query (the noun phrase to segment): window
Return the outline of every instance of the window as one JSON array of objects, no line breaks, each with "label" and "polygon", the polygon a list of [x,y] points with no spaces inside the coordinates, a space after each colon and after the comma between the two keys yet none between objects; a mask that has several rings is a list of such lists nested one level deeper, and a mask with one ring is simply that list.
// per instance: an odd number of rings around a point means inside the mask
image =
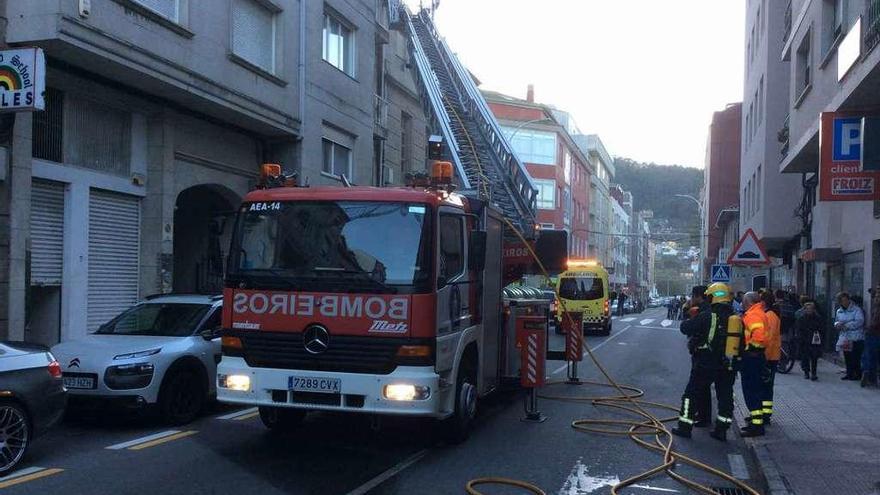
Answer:
[{"label": "window", "polygon": [[352,166],[351,149],[324,138],[323,143],[323,172],[338,177],[344,174],[350,179],[352,176]]},{"label": "window", "polygon": [[515,152],[523,163],[529,163],[551,165],[556,165],[557,144],[556,139],[556,134],[552,132],[533,130],[521,128],[519,129],[508,127],[501,128],[510,142]]},{"label": "window", "polygon": [[556,198],[555,194],[556,188],[555,181],[551,180],[537,179],[533,179],[533,182],[537,188],[538,192],[537,197],[537,209],[553,210],[556,206]]},{"label": "window", "polygon": [[32,124],[33,128],[32,157],[57,162],[63,162],[62,144],[63,128],[63,93],[53,88],[46,88],[45,96],[45,110],[41,112],[34,112]]},{"label": "window", "polygon": [[179,16],[180,0],[132,0],[136,3],[141,5],[154,12],[175,22],[179,22]]},{"label": "window", "polygon": [[797,99],[795,104],[797,105],[812,83],[811,76],[812,67],[811,64],[811,33],[809,30],[802,40],[797,51],[795,72],[795,91],[794,95]]},{"label": "window", "polygon": [[276,13],[266,8],[263,4],[253,0],[233,0],[232,7],[232,53],[247,63],[271,73],[275,74],[275,65]]},{"label": "window", "polygon": [[439,275],[447,281],[451,281],[462,274],[464,270],[464,249],[463,226],[463,217],[456,215],[440,214],[440,268]]},{"label": "window", "polygon": [[762,167],[760,164],[757,169],[756,182],[756,208],[755,206],[756,212],[760,211],[762,198],[761,194],[762,172]]},{"label": "window", "polygon": [[757,120],[759,124],[763,122],[764,104],[763,100],[764,96],[764,78],[763,75],[760,79],[759,84],[757,95]]},{"label": "window", "polygon": [[191,336],[194,332],[198,324],[212,307],[206,304],[158,303],[139,304],[98,328],[97,334],[132,335],[175,337]]},{"label": "window", "polygon": [[323,36],[323,59],[338,69],[353,77],[355,76],[354,51],[354,38],[352,29],[347,25],[332,15],[325,13],[324,19]]},{"label": "window", "polygon": [[411,161],[412,157],[412,118],[408,113],[404,112],[401,115],[401,170],[404,175],[412,171]]}]

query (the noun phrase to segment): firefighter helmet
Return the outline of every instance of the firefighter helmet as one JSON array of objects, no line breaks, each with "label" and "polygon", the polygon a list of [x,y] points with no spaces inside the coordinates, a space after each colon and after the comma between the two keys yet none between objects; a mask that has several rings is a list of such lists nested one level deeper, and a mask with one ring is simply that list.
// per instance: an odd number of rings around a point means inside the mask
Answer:
[{"label": "firefighter helmet", "polygon": [[712,297],[712,303],[729,303],[733,300],[730,287],[726,284],[718,282],[710,285],[706,291],[705,294]]}]

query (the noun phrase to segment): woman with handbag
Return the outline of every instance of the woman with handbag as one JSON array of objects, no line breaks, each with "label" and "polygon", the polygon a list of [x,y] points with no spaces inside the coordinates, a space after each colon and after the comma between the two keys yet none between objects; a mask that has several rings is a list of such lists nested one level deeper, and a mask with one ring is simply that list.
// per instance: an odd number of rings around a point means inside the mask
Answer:
[{"label": "woman with handbag", "polygon": [[847,292],[842,292],[837,295],[838,308],[836,312],[834,327],[839,333],[836,349],[843,352],[846,368],[846,373],[842,380],[861,380],[861,357],[864,347],[865,334],[864,329],[864,313],[855,303]]},{"label": "woman with handbag", "polygon": [[799,349],[801,360],[801,367],[804,373],[804,378],[815,381],[818,379],[817,372],[818,359],[822,354],[822,345],[824,338],[824,325],[822,319],[816,311],[815,302],[809,301],[803,304],[802,310],[796,320],[795,325],[795,334],[799,341]]}]

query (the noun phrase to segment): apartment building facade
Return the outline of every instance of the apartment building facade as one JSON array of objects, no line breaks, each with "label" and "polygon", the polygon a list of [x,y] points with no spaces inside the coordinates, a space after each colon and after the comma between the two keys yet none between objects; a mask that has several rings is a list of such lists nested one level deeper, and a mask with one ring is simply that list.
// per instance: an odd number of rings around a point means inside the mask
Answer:
[{"label": "apartment building facade", "polygon": [[530,86],[525,100],[489,91],[483,91],[483,95],[511,145],[525,166],[538,190],[537,207],[537,221],[542,228],[564,230],[569,233],[569,252],[572,257],[585,257],[588,253],[588,241],[590,234],[590,179],[593,172],[590,161],[577,145],[572,136],[577,128],[568,114],[535,102],[533,90]]},{"label": "apartment building facade", "polygon": [[722,209],[736,207],[739,203],[739,186],[740,176],[742,103],[729,104],[725,109],[714,113],[709,129],[707,141],[703,188],[701,192],[702,211],[701,246],[701,280],[710,280],[712,264],[726,263],[727,259],[719,255],[722,239],[722,232],[715,222]]},{"label": "apartment building facade", "polygon": [[[795,213],[800,201],[800,181],[798,177],[781,174],[779,168],[783,147],[779,138],[789,112],[789,94],[790,66],[780,55],[784,42],[784,28],[786,16],[786,1],[748,0],[746,8],[746,31],[744,51],[744,88],[742,108],[741,152],[739,186],[740,230],[752,229],[763,244],[772,260],[771,266],[757,268],[737,267],[733,270],[739,275],[752,279],[751,288],[790,286],[794,272],[790,256],[800,229]],[[711,215],[705,219],[711,222]]]},{"label": "apartment building facade", "polygon": [[801,290],[815,296],[825,308],[832,308],[834,294],[843,289],[869,300],[868,288],[880,282],[880,207],[869,201],[823,201],[818,198],[820,149],[820,112],[848,112],[853,116],[875,115],[880,101],[880,49],[880,1],[817,1],[792,0],[785,14],[786,22],[781,33],[783,43],[776,56],[789,64],[789,97],[786,101],[789,120],[784,130],[785,152],[778,170],[802,185],[798,190],[800,241],[791,261],[797,268],[794,284]]},{"label": "apartment building facade", "polygon": [[358,184],[385,184],[393,174],[384,170],[424,167],[425,117],[414,86],[414,73],[407,66],[407,38],[393,32],[398,2],[354,3],[332,0],[313,2],[290,0],[223,0],[223,9],[206,9],[186,0],[92,0],[87,10],[84,2],[33,1],[0,3],[0,13],[5,19],[1,38],[6,46],[39,46],[47,57],[46,110],[4,119],[0,154],[8,158],[8,173],[0,185],[0,281],[0,338],[52,343],[85,335],[145,295],[172,291],[214,293],[220,290],[233,212],[257,179],[260,163],[277,162],[312,184],[340,184],[343,175]]},{"label": "apartment building facade", "polygon": [[589,211],[592,234],[588,239],[588,256],[597,259],[605,266],[613,266],[613,237],[607,234],[612,233],[611,225],[613,212],[610,188],[615,176],[615,168],[613,159],[598,135],[591,135],[577,134],[573,138],[580,148],[590,158],[595,173],[591,175],[590,186],[590,206]]}]

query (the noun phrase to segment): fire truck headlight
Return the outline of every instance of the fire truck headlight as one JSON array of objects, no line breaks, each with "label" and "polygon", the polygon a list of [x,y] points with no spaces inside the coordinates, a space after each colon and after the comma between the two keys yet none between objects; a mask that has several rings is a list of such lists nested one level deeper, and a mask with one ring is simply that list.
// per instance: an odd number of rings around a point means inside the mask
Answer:
[{"label": "fire truck headlight", "polygon": [[387,400],[402,401],[425,400],[430,397],[430,388],[428,387],[409,384],[392,384],[384,386],[384,395]]},{"label": "fire truck headlight", "polygon": [[218,375],[218,387],[224,388],[236,391],[246,392],[250,390],[250,377],[246,375],[222,375]]}]

